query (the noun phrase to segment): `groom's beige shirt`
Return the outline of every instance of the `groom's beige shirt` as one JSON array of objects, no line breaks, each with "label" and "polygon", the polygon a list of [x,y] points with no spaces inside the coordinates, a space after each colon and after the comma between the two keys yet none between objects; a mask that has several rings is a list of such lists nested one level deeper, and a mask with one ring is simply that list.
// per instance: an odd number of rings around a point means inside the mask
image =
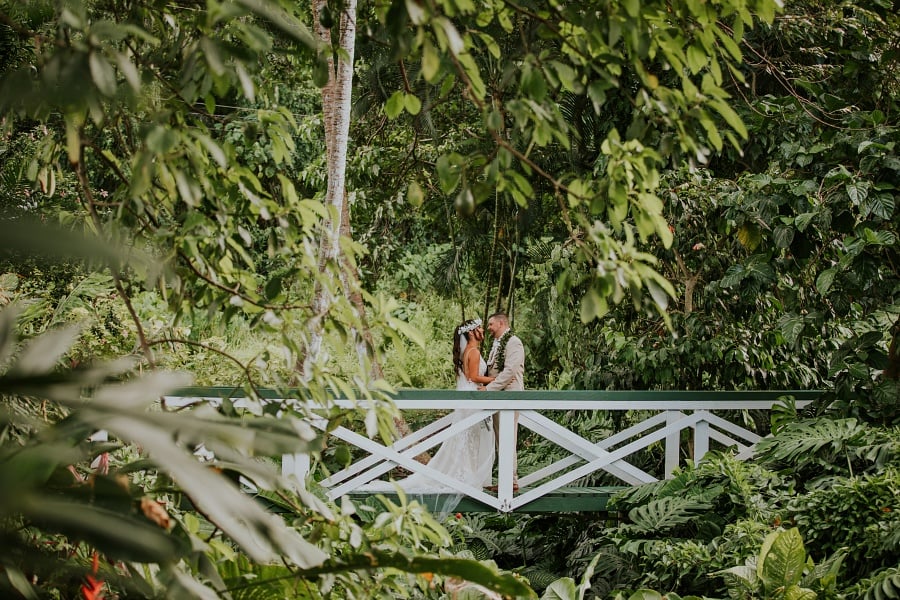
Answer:
[{"label": "groom's beige shirt", "polygon": [[494,380],[485,386],[486,390],[492,391],[503,390],[524,390],[524,371],[525,353],[522,341],[517,336],[513,335],[507,340],[503,371],[498,372],[494,364],[496,357],[496,348],[492,350],[489,360],[487,376],[495,376]]}]

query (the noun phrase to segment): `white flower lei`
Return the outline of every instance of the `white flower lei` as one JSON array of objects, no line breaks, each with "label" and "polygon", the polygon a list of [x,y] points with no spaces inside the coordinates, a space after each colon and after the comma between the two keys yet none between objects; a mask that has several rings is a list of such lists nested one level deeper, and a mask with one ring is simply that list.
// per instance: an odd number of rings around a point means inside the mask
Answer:
[{"label": "white flower lei", "polygon": [[511,329],[507,329],[507,331],[502,335],[498,341],[498,351],[495,360],[494,366],[497,372],[502,371],[505,365],[505,360],[506,346],[513,333]]}]

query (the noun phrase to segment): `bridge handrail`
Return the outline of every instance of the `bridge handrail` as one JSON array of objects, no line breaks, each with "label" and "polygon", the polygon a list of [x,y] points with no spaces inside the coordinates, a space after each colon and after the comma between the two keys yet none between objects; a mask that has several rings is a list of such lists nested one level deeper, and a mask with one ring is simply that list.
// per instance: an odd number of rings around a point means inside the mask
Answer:
[{"label": "bridge handrail", "polygon": [[[601,469],[633,485],[657,480],[624,459],[657,441],[665,444],[665,476],[670,476],[679,462],[682,430],[693,431],[693,460],[700,461],[713,441],[737,448],[738,459],[750,456],[760,436],[717,415],[713,411],[757,409],[768,410],[784,398],[792,397],[798,407],[805,406],[823,393],[815,390],[784,390],[724,391],[702,390],[538,390],[487,392],[447,390],[401,389],[388,396],[399,409],[441,410],[470,409],[478,412],[456,423],[447,416],[386,446],[341,426],[331,431],[326,421],[313,416],[310,423],[328,434],[365,451],[369,455],[322,481],[332,499],[360,489],[398,465],[414,473],[430,470],[412,458],[494,415],[498,420],[498,488],[496,496],[460,483],[459,490],[475,500],[504,512],[513,510]],[[550,410],[644,411],[654,413],[638,423],[603,440],[587,440],[539,413]],[[521,478],[523,493],[514,495],[513,480],[515,428],[524,426],[572,454]],[[228,398],[238,406],[247,402],[247,395],[241,387],[186,387],[165,397],[168,405],[182,405]],[[282,472],[303,482],[310,471],[309,457],[299,454],[282,456]],[[311,409],[321,404],[305,397],[301,390],[278,391],[266,389],[256,391],[261,399],[273,402],[299,400]],[[328,405],[351,408],[370,406],[370,400],[331,396]]]},{"label": "bridge handrail", "polygon": [[[671,408],[673,404],[685,409],[712,407],[716,409],[769,407],[784,397],[793,397],[799,405],[805,405],[823,394],[818,390],[550,390],[500,391],[462,391],[446,389],[400,389],[385,395],[402,408],[438,408],[449,400],[454,403],[450,408],[506,408],[505,404],[511,401],[527,403],[535,408],[588,409],[622,410]],[[246,391],[240,387],[216,386],[179,388],[166,396],[174,398],[218,398],[247,399]],[[255,391],[262,400],[295,399],[306,402],[317,402],[301,390],[291,389],[281,391],[270,388],[260,388]],[[362,393],[356,398],[348,398],[332,394],[327,400],[339,406],[353,406],[363,399]]]}]

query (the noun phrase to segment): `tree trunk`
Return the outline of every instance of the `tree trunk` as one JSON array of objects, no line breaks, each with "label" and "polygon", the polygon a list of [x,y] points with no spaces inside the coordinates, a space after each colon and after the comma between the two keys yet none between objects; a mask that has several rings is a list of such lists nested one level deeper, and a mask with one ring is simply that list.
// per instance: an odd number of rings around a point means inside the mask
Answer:
[{"label": "tree trunk", "polygon": [[[361,365],[371,358],[370,375],[376,379],[384,377],[381,368],[374,356],[374,342],[366,324],[365,307],[358,289],[358,275],[340,251],[340,235],[351,236],[349,209],[346,186],[346,170],[349,135],[356,28],[356,0],[346,0],[343,11],[335,21],[339,46],[346,54],[346,60],[339,60],[333,53],[328,59],[329,80],[322,90],[323,121],[325,133],[326,161],[328,173],[325,202],[331,217],[323,223],[319,251],[319,272],[324,275],[331,265],[340,273],[341,286],[357,310],[363,332],[352,332]],[[334,300],[335,290],[323,284],[321,279],[317,284],[314,293],[310,341],[302,369],[304,381],[312,376],[312,366],[321,353],[323,340],[322,321]],[[313,16],[316,34],[327,48],[332,44],[332,30],[324,26],[320,17],[327,4],[324,0],[312,0]],[[411,431],[401,416],[393,419],[399,435],[406,435]],[[430,455],[425,454],[415,457],[421,462],[427,462]]]},{"label": "tree trunk", "polygon": [[[340,269],[340,231],[346,193],[346,160],[348,148],[353,66],[355,47],[356,21],[356,0],[347,0],[343,11],[334,22],[338,30],[338,42],[346,56],[346,60],[337,59],[333,52],[327,58],[329,78],[327,83],[322,89],[322,99],[327,169],[328,173],[325,203],[330,215],[322,224],[319,252],[319,270],[322,275],[331,267]],[[302,367],[303,380],[308,381],[312,375],[312,366],[321,354],[323,338],[322,321],[334,301],[335,289],[323,283],[323,278],[316,283],[312,305],[313,310],[309,343]],[[313,17],[316,35],[326,48],[332,47],[332,30],[323,25],[319,15],[329,9],[325,0],[312,0]]]}]

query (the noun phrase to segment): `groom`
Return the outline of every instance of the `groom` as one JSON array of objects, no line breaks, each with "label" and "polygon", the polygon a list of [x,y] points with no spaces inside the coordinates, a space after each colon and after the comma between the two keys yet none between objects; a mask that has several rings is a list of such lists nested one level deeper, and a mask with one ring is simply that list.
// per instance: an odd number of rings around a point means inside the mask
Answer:
[{"label": "groom", "polygon": [[[524,391],[524,369],[525,353],[523,343],[510,329],[508,316],[499,311],[488,318],[487,329],[494,341],[487,361],[488,375],[495,377],[492,382],[481,388],[490,391],[507,390]],[[514,454],[513,471],[513,489],[518,491],[517,461]],[[495,443],[499,442],[499,414],[494,414]],[[514,416],[514,448],[517,441],[517,412]]]}]

